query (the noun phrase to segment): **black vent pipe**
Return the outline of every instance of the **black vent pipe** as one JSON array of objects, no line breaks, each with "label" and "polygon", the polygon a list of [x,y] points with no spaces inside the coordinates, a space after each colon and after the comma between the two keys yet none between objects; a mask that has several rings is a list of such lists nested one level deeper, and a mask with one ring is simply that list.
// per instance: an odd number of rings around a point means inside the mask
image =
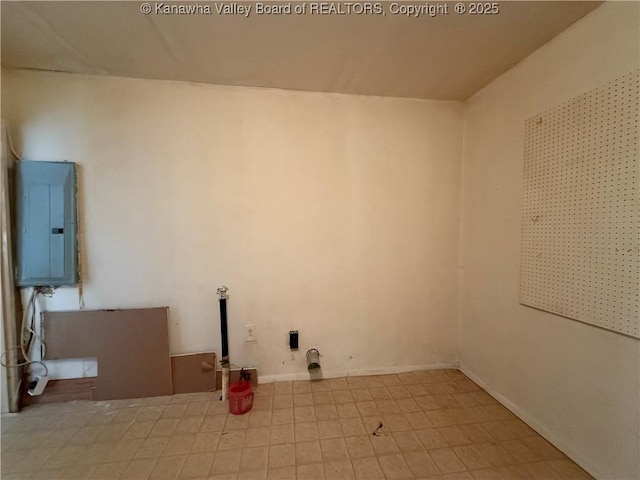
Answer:
[{"label": "black vent pipe", "polygon": [[219,301],[220,308],[221,330],[221,365],[224,367],[229,365],[228,341],[227,322],[227,307],[226,309],[227,292],[228,290],[226,286],[218,288],[217,292],[220,298]]}]

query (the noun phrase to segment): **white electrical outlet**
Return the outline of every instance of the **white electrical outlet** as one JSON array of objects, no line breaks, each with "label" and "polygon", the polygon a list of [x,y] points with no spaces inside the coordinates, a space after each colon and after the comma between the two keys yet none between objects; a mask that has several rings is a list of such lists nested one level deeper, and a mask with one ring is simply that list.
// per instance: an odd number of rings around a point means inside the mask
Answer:
[{"label": "white electrical outlet", "polygon": [[256,342],[257,340],[256,325],[254,324],[246,324],[245,327],[245,342]]}]

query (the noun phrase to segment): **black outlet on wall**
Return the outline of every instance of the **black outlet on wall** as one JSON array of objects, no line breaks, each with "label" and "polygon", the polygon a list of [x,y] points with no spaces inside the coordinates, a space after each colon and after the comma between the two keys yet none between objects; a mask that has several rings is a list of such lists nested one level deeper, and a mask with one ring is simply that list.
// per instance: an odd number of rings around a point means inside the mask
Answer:
[{"label": "black outlet on wall", "polygon": [[299,341],[299,335],[297,330],[293,330],[289,332],[289,345],[291,350],[296,350],[298,349]]}]

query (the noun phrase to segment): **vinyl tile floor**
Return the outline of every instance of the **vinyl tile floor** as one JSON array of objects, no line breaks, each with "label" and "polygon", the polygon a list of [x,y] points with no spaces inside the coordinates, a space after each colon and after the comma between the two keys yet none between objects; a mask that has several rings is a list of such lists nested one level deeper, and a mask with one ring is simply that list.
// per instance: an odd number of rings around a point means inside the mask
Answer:
[{"label": "vinyl tile floor", "polygon": [[477,479],[586,479],[593,478],[458,370],[431,370],[401,374],[262,384],[256,389],[252,411],[240,416],[231,415],[216,393],[200,393],[103,402],[78,401],[26,407],[21,413],[1,416],[1,479],[21,479],[271,479]]}]

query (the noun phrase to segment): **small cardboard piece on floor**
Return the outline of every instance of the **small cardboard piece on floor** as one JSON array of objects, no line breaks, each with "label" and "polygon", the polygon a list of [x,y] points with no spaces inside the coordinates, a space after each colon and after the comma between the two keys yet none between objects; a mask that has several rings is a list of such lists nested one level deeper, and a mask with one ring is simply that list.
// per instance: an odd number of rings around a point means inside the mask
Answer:
[{"label": "small cardboard piece on floor", "polygon": [[216,388],[216,356],[214,352],[205,352],[203,353],[187,354],[171,356],[171,361],[173,388],[173,394],[204,392],[214,391]]}]

